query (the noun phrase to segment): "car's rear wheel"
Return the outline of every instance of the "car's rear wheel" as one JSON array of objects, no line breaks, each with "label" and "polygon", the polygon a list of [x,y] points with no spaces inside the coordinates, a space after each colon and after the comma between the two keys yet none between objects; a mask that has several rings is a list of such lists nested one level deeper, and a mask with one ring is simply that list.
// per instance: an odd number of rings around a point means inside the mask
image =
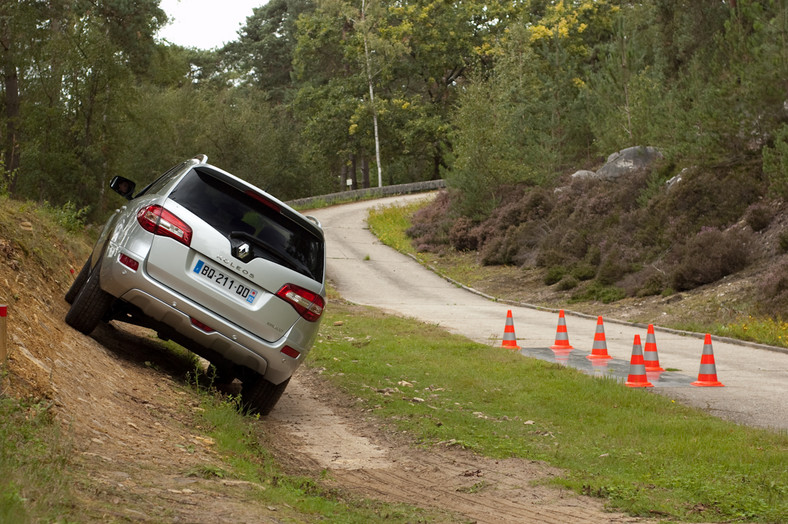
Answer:
[{"label": "car's rear wheel", "polygon": [[115,298],[101,289],[99,281],[100,264],[97,264],[89,273],[79,291],[76,295],[65,318],[67,324],[86,335],[92,332],[108,311]]},{"label": "car's rear wheel", "polygon": [[262,377],[258,375],[254,376],[247,376],[242,380],[241,397],[242,408],[249,413],[264,415],[268,415],[280,399],[289,382],[290,378],[279,384],[274,384]]},{"label": "car's rear wheel", "polygon": [[90,271],[90,258],[85,263],[76,277],[74,281],[66,293],[64,298],[68,304],[73,304],[74,300],[79,292],[79,291],[84,284]]}]

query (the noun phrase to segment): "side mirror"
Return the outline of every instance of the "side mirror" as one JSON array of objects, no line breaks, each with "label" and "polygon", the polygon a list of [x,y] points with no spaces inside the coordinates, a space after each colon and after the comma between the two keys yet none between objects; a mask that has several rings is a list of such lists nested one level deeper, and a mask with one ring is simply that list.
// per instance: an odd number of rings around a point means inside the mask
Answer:
[{"label": "side mirror", "polygon": [[110,182],[110,188],[128,200],[131,200],[134,191],[136,186],[135,182],[132,181],[121,176],[114,176]]}]

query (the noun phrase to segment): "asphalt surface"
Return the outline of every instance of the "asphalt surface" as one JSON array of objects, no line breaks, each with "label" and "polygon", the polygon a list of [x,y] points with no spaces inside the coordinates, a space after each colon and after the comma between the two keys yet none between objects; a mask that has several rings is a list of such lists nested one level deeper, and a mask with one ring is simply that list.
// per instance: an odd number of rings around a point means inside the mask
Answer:
[{"label": "asphalt surface", "polygon": [[[548,348],[556,343],[559,320],[557,312],[497,303],[447,281],[407,256],[383,245],[369,232],[366,220],[370,208],[400,204],[430,196],[422,194],[388,198],[335,206],[307,212],[321,221],[327,237],[328,276],[344,299],[441,326],[449,331],[497,348],[501,348],[508,311],[512,311],[513,325],[518,345],[525,356],[555,361],[556,354]],[[659,376],[648,377],[654,386],[652,390],[686,404],[701,408],[714,415],[743,424],[785,431],[788,427],[788,353],[781,350],[763,348],[712,338],[713,356],[717,377],[724,387],[697,387],[690,384],[698,378],[704,345],[703,334],[692,336],[654,326],[660,365],[667,370]],[[585,356],[590,354],[597,328],[597,319],[573,314],[568,308],[564,311],[568,342],[574,349],[566,358],[558,354],[559,363],[582,368],[590,374],[613,376],[625,381],[629,370],[635,334],[639,335],[644,346],[648,336],[644,327],[605,318],[604,325],[607,352],[612,357],[607,366],[594,368]]]}]

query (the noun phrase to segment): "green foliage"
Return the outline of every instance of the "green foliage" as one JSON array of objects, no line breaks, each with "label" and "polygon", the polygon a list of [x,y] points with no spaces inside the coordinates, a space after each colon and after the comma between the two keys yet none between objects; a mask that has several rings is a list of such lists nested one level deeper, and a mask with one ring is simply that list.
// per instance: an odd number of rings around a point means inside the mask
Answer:
[{"label": "green foliage", "polygon": [[566,268],[559,266],[552,266],[547,269],[544,279],[544,283],[547,285],[552,285],[559,282],[563,279],[566,274]]},{"label": "green foliage", "polygon": [[769,190],[773,195],[788,199],[788,124],[783,124],[776,132],[773,141],[773,145],[765,147],[762,152],[763,158],[763,169],[769,182]]},{"label": "green foliage", "polygon": [[571,301],[595,301],[607,304],[623,299],[627,294],[623,289],[613,286],[604,284],[599,281],[593,281],[588,284],[577,288],[571,295]]},{"label": "green foliage", "polygon": [[66,521],[71,509],[76,501],[70,488],[74,479],[68,473],[70,463],[71,441],[60,429],[50,410],[51,406],[41,401],[18,401],[5,397],[0,397],[0,501],[0,520],[4,522],[56,522]]},{"label": "green foliage", "polygon": [[[722,335],[741,340],[748,340],[771,345],[778,347],[788,347],[788,322],[779,318],[756,318],[752,316],[744,318],[740,318],[733,322],[721,326],[717,328],[717,332]],[[785,292],[786,288],[781,291]]]},{"label": "green foliage", "polygon": [[[102,220],[117,203],[117,197],[101,189],[113,174],[123,175],[144,183],[179,160],[203,152],[215,163],[287,199],[343,189],[346,178],[364,186],[371,170],[381,167],[385,184],[445,177],[458,194],[453,211],[475,224],[492,215],[513,183],[550,187],[565,173],[596,166],[606,155],[630,145],[655,145],[663,151],[677,171],[692,166],[762,165],[772,195],[786,195],[784,81],[788,74],[788,7],[783,2],[666,0],[655,3],[588,2],[468,2],[364,0],[273,0],[254,10],[237,41],[218,51],[189,50],[154,42],[153,36],[166,18],[156,2],[36,2],[25,0],[0,6],[0,24],[8,40],[3,53],[3,173],[1,186],[13,196],[90,209],[88,220]],[[508,242],[488,253],[488,260],[519,260]],[[642,208],[659,192],[660,176],[637,199]],[[376,166],[374,120],[378,122],[382,166]],[[471,226],[455,239],[468,245],[474,234]],[[510,238],[533,240],[532,231],[519,231]],[[756,186],[753,173],[739,182],[746,187]]]},{"label": "green foliage", "polygon": [[53,221],[67,231],[71,233],[75,233],[80,231],[84,228],[86,219],[89,211],[89,207],[84,207],[80,209],[76,208],[75,204],[69,201],[59,207],[54,207],[45,202],[43,207],[41,208],[44,213],[50,216]]}]

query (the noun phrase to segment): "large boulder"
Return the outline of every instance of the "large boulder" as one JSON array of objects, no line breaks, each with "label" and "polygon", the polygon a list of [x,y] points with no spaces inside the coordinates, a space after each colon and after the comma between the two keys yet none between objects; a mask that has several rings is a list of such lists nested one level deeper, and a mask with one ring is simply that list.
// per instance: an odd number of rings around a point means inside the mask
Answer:
[{"label": "large boulder", "polygon": [[634,173],[644,169],[650,168],[656,161],[660,160],[664,157],[659,150],[650,146],[635,146],[620,151],[609,156],[606,163],[596,173],[597,178],[604,180],[615,180],[620,177]]}]

